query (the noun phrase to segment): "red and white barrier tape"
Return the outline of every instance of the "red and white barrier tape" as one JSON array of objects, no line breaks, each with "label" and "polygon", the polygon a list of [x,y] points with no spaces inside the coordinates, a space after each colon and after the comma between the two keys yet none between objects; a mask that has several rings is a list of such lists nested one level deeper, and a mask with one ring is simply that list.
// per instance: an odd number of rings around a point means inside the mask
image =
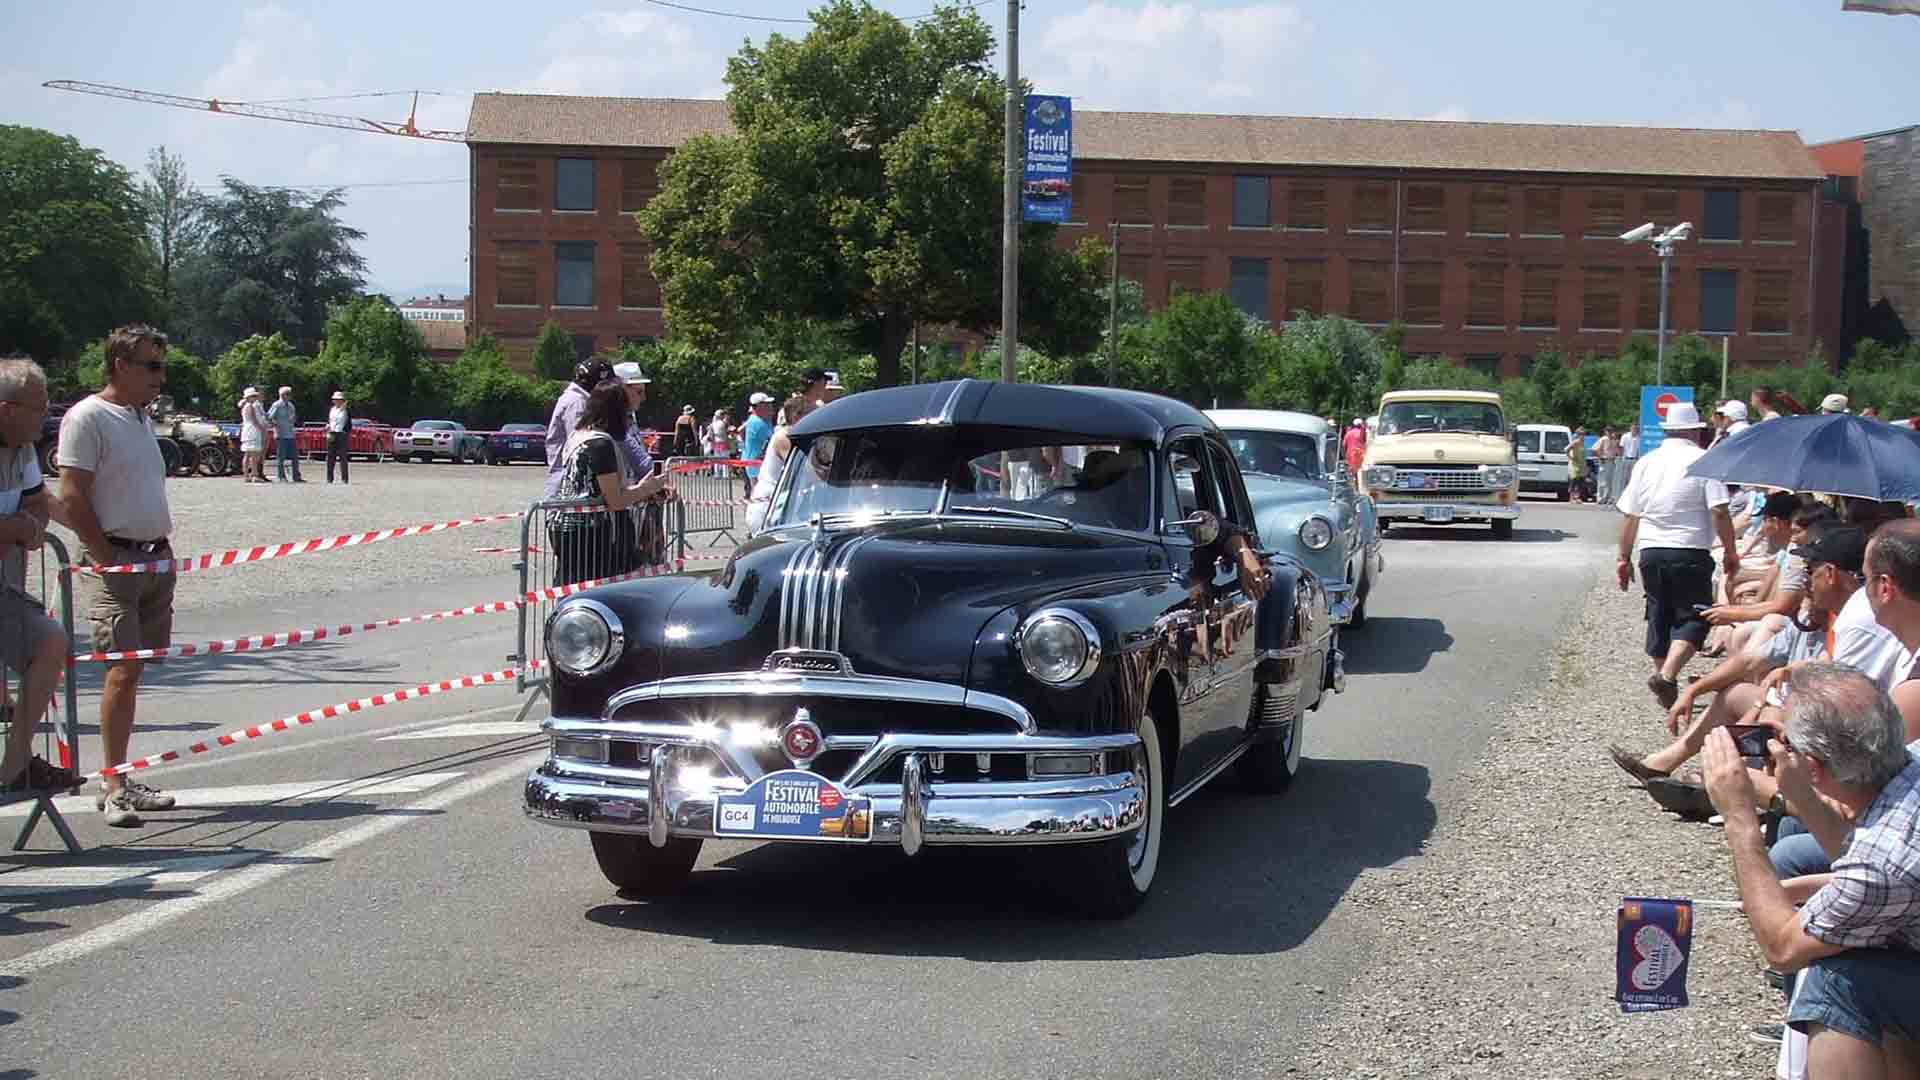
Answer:
[{"label": "red and white barrier tape", "polygon": [[[247,727],[178,749],[144,757],[92,773],[99,776],[130,773],[246,741],[312,724],[317,721],[437,694],[512,680],[521,670],[512,667],[486,673],[419,685],[295,714],[266,724]],[[530,727],[529,735],[539,729]]]},{"label": "red and white barrier tape", "polygon": [[681,499],[675,500],[686,507],[707,508],[748,507],[751,501],[747,499],[712,500],[688,499]]},{"label": "red and white barrier tape", "polygon": [[471,526],[521,518],[525,512],[513,512],[453,521],[424,524],[227,551],[178,559],[104,566],[83,566],[74,569],[97,575],[145,573],[188,572],[316,553]]},{"label": "red and white barrier tape", "polygon": [[729,459],[697,459],[684,461],[672,466],[670,471],[677,474],[695,473],[712,467],[735,468],[757,468],[763,463],[762,459]]}]

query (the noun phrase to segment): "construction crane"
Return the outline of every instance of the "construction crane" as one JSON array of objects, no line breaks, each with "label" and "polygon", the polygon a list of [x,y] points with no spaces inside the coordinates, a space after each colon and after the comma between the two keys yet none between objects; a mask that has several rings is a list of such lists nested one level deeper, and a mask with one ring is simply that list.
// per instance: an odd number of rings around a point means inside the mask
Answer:
[{"label": "construction crane", "polygon": [[357,131],[448,142],[466,142],[466,133],[462,130],[420,129],[415,122],[419,92],[415,90],[407,119],[398,123],[261,104],[195,98],[74,80],[53,80],[42,84],[48,88],[234,116],[242,116]]}]

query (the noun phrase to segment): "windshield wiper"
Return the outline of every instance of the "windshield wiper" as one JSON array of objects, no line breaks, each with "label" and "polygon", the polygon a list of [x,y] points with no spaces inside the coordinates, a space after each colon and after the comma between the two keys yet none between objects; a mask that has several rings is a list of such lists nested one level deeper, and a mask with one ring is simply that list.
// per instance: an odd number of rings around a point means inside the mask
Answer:
[{"label": "windshield wiper", "polygon": [[1071,531],[1076,525],[1070,519],[1011,508],[990,506],[954,505],[947,508],[951,512],[975,513],[1011,516],[1029,520],[1041,521],[1057,525]]}]

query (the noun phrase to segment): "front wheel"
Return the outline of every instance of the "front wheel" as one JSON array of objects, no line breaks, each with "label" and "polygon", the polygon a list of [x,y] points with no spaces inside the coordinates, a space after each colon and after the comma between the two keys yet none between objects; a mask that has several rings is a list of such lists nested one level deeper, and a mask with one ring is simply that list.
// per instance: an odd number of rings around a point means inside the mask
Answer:
[{"label": "front wheel", "polygon": [[202,475],[209,477],[217,477],[227,475],[230,463],[229,456],[224,448],[214,443],[207,443],[199,446],[196,453],[195,466]]},{"label": "front wheel", "polygon": [[665,847],[656,848],[645,835],[597,832],[589,833],[594,855],[604,877],[622,893],[632,896],[657,897],[670,895],[680,890],[689,876],[702,846],[701,839],[671,838]]},{"label": "front wheel", "polygon": [[[1235,767],[1242,780],[1253,791],[1265,794],[1278,794],[1287,790],[1300,771],[1303,734],[1304,712],[1296,707],[1294,716],[1289,720],[1283,732],[1273,739],[1250,746]],[[1271,693],[1273,688],[1262,686],[1258,692],[1264,694]],[[1262,704],[1256,701],[1256,710]]]},{"label": "front wheel", "polygon": [[1073,858],[1062,861],[1071,877],[1065,884],[1068,903],[1080,912],[1098,918],[1119,918],[1131,914],[1147,899],[1156,873],[1166,808],[1165,774],[1155,716],[1149,711],[1142,716],[1139,727],[1140,745],[1135,751],[1134,769],[1143,787],[1144,812],[1139,828],[1127,835],[1068,849]]},{"label": "front wheel", "polygon": [[1352,630],[1363,629],[1367,622],[1367,605],[1371,589],[1371,577],[1363,572],[1360,582],[1356,587],[1355,594],[1356,599],[1355,606],[1347,627]]},{"label": "front wheel", "polygon": [[162,457],[165,473],[170,476],[181,475],[186,462],[183,456],[180,445],[173,439],[169,437],[158,437],[157,442]]},{"label": "front wheel", "polygon": [[1510,519],[1497,519],[1491,522],[1493,538],[1502,540],[1511,539],[1514,531],[1514,522]]}]

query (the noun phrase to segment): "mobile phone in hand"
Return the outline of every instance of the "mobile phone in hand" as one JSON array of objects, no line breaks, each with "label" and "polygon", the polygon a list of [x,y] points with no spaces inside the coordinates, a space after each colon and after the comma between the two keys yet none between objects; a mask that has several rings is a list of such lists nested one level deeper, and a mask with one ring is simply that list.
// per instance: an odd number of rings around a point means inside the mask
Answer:
[{"label": "mobile phone in hand", "polygon": [[1765,725],[1735,725],[1727,725],[1727,730],[1732,737],[1738,751],[1743,757],[1770,760],[1771,756],[1768,749],[1768,743],[1774,736],[1774,729]]}]

